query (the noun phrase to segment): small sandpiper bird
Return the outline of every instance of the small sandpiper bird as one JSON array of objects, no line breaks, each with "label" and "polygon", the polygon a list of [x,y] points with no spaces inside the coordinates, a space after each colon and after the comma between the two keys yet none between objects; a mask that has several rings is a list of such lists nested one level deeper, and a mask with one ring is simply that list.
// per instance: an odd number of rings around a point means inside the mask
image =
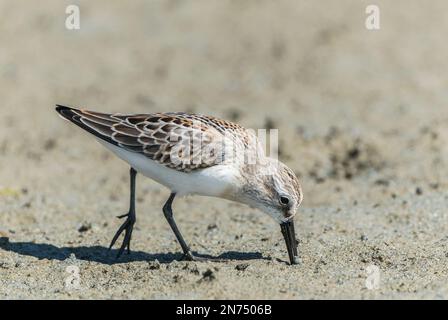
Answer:
[{"label": "small sandpiper bird", "polygon": [[298,253],[293,218],[302,200],[302,190],[298,179],[291,169],[275,159],[266,156],[257,136],[251,131],[244,128],[237,124],[209,116],[179,112],[125,115],[100,113],[57,105],[56,110],[63,117],[94,135],[98,141],[130,165],[130,211],[118,218],[127,218],[118,230],[109,245],[111,249],[119,236],[125,231],[124,239],[117,256],[121,255],[126,248],[129,254],[133,227],[136,221],[135,202],[135,186],[137,173],[143,174],[169,188],[171,193],[163,208],[163,212],[183,251],[185,260],[203,260],[206,259],[193,254],[179,230],[173,217],[172,204],[175,197],[190,194],[217,197],[239,202],[257,208],[271,216],[281,227],[291,264],[299,263]]}]

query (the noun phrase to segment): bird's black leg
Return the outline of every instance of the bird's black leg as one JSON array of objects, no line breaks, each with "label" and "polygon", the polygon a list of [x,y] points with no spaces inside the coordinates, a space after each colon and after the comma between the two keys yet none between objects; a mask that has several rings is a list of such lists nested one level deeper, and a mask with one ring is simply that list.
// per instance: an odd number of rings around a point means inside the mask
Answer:
[{"label": "bird's black leg", "polygon": [[184,259],[193,261],[197,261],[210,260],[203,257],[194,256],[191,250],[185,241],[182,235],[177,226],[173,216],[172,208],[172,204],[176,194],[172,193],[163,207],[163,211],[166,218],[179,243],[181,245],[184,255]]},{"label": "bird's black leg", "polygon": [[109,249],[111,249],[122,232],[125,231],[125,235],[121,246],[117,255],[117,259],[122,255],[123,251],[127,248],[128,255],[130,252],[130,243],[132,235],[133,228],[136,221],[135,204],[135,190],[136,176],[137,172],[132,168],[130,170],[130,207],[128,213],[117,217],[122,218],[127,217],[126,221],[119,228],[111,242]]}]

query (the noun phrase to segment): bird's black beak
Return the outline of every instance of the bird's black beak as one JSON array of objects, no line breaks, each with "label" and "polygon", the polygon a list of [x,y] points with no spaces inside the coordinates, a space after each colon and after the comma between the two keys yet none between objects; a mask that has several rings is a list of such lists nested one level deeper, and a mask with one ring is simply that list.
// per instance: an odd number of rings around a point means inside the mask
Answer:
[{"label": "bird's black beak", "polygon": [[280,224],[282,233],[285,240],[290,261],[290,264],[298,264],[299,262],[297,243],[297,242],[295,234],[294,222],[292,218],[290,221],[286,222]]}]

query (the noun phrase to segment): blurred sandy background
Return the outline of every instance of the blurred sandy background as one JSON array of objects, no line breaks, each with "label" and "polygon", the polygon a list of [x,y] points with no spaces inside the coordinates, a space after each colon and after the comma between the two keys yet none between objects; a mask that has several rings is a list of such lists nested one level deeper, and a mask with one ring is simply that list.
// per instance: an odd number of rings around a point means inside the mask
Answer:
[{"label": "blurred sandy background", "polygon": [[[369,31],[364,27],[365,9],[372,1],[250,1],[41,1],[37,3],[1,0],[0,11],[0,298],[134,298],[138,299],[207,298],[448,298],[448,233],[447,214],[448,62],[448,3],[444,1],[374,1],[381,9],[381,31]],[[186,111],[204,113],[236,121],[249,128],[280,128],[281,159],[294,169],[302,180],[305,198],[296,221],[303,264],[291,267],[285,263],[287,254],[278,225],[258,211],[222,200],[195,197],[177,200],[174,206],[178,224],[195,251],[227,257],[228,263],[177,262],[181,251],[160,210],[169,192],[151,180],[138,177],[137,227],[132,241],[133,253],[116,262],[107,245],[121,222],[114,217],[128,210],[128,168],[78,128],[59,119],[53,107],[57,103],[107,112],[146,113],[165,111]],[[65,7],[70,4],[80,5],[81,30],[72,32],[65,28]],[[82,287],[68,291],[64,285],[69,264],[80,267]],[[380,267],[379,289],[366,289],[367,266]]]}]

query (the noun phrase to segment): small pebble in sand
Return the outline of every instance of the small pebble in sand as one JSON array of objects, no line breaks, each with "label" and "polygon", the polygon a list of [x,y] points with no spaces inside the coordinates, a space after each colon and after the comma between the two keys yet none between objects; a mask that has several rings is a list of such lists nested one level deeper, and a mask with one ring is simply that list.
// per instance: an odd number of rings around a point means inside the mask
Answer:
[{"label": "small pebble in sand", "polygon": [[211,281],[215,279],[216,279],[216,278],[212,270],[211,269],[207,269],[206,271],[202,273],[202,280]]},{"label": "small pebble in sand", "polygon": [[89,231],[92,227],[93,226],[89,223],[88,223],[85,222],[81,224],[78,228],[78,232],[82,233],[85,232]]},{"label": "small pebble in sand", "polygon": [[241,271],[245,271],[249,266],[249,264],[245,263],[241,264],[238,264],[235,268],[236,270]]},{"label": "small pebble in sand", "polygon": [[416,194],[418,195],[422,195],[423,193],[423,192],[422,188],[418,187],[416,189]]},{"label": "small pebble in sand", "polygon": [[219,228],[218,227],[217,225],[213,223],[214,224],[209,224],[207,228],[208,231],[211,231]]},{"label": "small pebble in sand", "polygon": [[161,265],[160,267],[160,262],[156,259],[157,260],[148,262],[148,268],[151,270],[156,270],[160,269]]},{"label": "small pebble in sand", "polygon": [[6,262],[4,262],[0,261],[0,269],[9,269],[10,267],[10,265]]}]

